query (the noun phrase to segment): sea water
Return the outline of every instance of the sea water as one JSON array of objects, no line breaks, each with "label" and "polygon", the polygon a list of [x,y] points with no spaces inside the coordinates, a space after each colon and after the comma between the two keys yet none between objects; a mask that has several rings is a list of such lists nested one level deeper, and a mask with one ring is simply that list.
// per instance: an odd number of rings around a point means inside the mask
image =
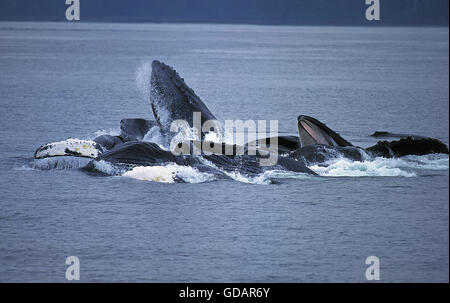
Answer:
[{"label": "sea water", "polygon": [[[173,66],[220,120],[279,120],[279,134],[296,135],[296,118],[301,114],[316,117],[356,145],[368,147],[377,141],[368,135],[377,130],[435,137],[449,144],[449,28],[353,27],[317,27],[186,24],[0,23],[0,143],[0,281],[64,282],[67,256],[78,256],[82,281],[205,282],[243,282],[366,281],[366,257],[379,257],[381,282],[449,281],[449,158],[444,155],[410,156],[398,159],[376,159],[358,162],[335,158],[324,166],[311,166],[320,176],[274,171],[251,177],[235,172],[228,172],[229,180],[215,180],[211,175],[175,165],[139,168],[107,177],[91,176],[75,168],[85,164],[67,159],[59,163],[33,161],[33,153],[41,144],[73,138],[91,139],[100,134],[118,134],[121,118],[152,118],[146,83],[151,61],[157,59]],[[109,175],[114,168],[105,162],[97,162],[96,167]],[[150,133],[145,140],[159,141],[156,133]]]}]

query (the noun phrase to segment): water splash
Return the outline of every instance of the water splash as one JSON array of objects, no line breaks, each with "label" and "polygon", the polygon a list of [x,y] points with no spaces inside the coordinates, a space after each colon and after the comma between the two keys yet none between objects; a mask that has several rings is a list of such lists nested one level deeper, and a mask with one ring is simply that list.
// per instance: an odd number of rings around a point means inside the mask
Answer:
[{"label": "water splash", "polygon": [[165,149],[166,149],[164,146],[164,142],[165,142],[163,134],[162,134],[160,129],[158,126],[154,126],[147,132],[148,133],[144,136],[143,141],[152,142],[158,144],[160,148]]},{"label": "water splash", "polygon": [[91,140],[99,136],[104,135],[119,136],[121,132],[119,128],[110,128],[108,129],[104,129],[98,130],[94,132],[94,136],[89,136],[90,141]]},{"label": "water splash", "polygon": [[361,161],[354,161],[344,158],[333,159],[326,163],[326,166],[315,165],[310,167],[315,172],[322,176],[343,177],[343,176],[356,177],[374,176],[405,177],[415,177],[420,174],[420,170],[449,170],[449,160],[448,155],[443,155],[433,154],[435,155],[415,156],[408,156],[400,158],[377,158]]},{"label": "water splash", "polygon": [[147,102],[150,98],[150,88],[151,70],[152,72],[151,63],[149,62],[144,62],[137,70],[135,74],[137,88],[142,97]]},{"label": "water splash", "polygon": [[117,167],[111,163],[103,160],[99,160],[99,161],[96,160],[92,162],[93,166],[92,170],[107,175],[111,176],[120,175],[124,173],[125,169]]}]

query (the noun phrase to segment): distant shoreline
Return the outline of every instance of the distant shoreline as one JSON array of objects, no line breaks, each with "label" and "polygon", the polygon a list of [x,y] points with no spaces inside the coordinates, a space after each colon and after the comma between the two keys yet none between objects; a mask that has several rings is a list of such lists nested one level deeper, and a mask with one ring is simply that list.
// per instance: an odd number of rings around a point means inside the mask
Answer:
[{"label": "distant shoreline", "polygon": [[0,19],[0,23],[46,23],[84,23],[107,24],[181,24],[202,24],[225,25],[243,25],[266,26],[306,26],[329,27],[423,27],[448,28],[450,24],[442,24],[438,23],[434,24],[430,23],[416,24],[407,24],[383,22],[376,23],[374,22],[368,22],[359,24],[343,23],[290,23],[252,22],[234,21],[226,22],[222,21],[206,20],[201,21],[179,20],[180,21],[174,20],[169,21],[167,20],[135,20],[131,21],[115,20],[103,20],[84,18],[79,21],[68,21],[64,19],[57,18],[53,19]]}]

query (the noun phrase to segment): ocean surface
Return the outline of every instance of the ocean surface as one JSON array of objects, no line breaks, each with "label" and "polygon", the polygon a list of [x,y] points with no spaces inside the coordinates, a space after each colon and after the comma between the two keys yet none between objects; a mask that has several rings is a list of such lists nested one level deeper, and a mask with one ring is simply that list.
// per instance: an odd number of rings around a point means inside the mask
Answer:
[{"label": "ocean surface", "polygon": [[184,183],[160,183],[124,176],[98,177],[71,168],[47,170],[34,166],[33,153],[41,144],[73,138],[91,139],[100,134],[118,134],[121,118],[152,118],[145,82],[150,62],[157,59],[173,66],[219,119],[279,120],[279,134],[297,134],[296,118],[300,113],[316,117],[356,145],[367,147],[377,142],[369,134],[379,130],[435,137],[449,144],[449,28],[317,27],[185,24],[5,23],[0,25],[0,282],[65,282],[67,256],[77,256],[80,261],[80,281],[135,282],[365,282],[366,257],[377,256],[380,261],[380,282],[449,282],[449,158],[444,155],[414,156],[358,162],[337,159],[325,167],[311,166],[320,176],[271,172],[256,177],[234,174],[229,181],[212,180],[188,170]]}]

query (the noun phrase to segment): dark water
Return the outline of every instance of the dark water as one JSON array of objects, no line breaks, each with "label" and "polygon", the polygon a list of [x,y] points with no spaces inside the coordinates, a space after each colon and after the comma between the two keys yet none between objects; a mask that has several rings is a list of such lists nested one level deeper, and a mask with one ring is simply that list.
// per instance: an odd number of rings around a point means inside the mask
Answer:
[{"label": "dark water", "polygon": [[411,157],[393,160],[378,159],[361,163],[338,160],[327,168],[313,167],[322,177],[280,175],[272,185],[263,177],[254,179],[238,175],[235,181],[166,184],[123,177],[94,177],[76,170],[32,170],[32,153],[41,144],[70,137],[88,139],[100,133],[117,133],[120,119],[128,117],[152,118],[149,102],[142,98],[142,71],[151,60],[158,59],[175,67],[219,119],[278,119],[281,133],[296,134],[296,117],[301,113],[317,117],[357,145],[368,146],[376,142],[367,135],[376,130],[431,136],[449,143],[449,28],[408,28],[292,27],[225,25],[191,25],[27,23],[0,23],[0,117],[2,124],[0,131],[0,281],[65,281],[66,256],[78,256],[81,263],[81,281],[360,281],[365,281],[365,258],[374,254],[381,260],[381,281],[449,281],[449,162],[446,156]]}]

